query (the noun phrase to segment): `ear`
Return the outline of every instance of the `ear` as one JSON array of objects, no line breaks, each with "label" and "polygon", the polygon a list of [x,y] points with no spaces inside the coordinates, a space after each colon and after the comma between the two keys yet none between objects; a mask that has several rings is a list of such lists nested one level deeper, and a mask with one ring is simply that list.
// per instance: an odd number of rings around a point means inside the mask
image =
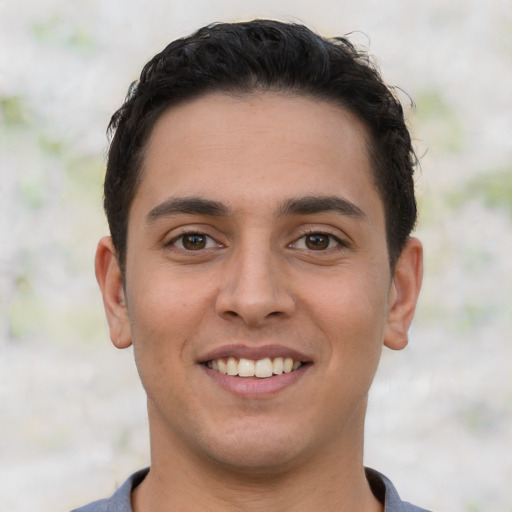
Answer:
[{"label": "ear", "polygon": [[116,254],[111,237],[105,236],[99,242],[97,248],[95,260],[95,269],[96,277],[102,293],[103,301],[110,332],[110,337],[114,345],[118,348],[125,348],[131,345],[131,334],[127,307],[121,272],[119,266]]},{"label": "ear", "polygon": [[412,321],[422,281],[423,273],[423,250],[421,242],[416,238],[409,239],[400,256],[397,262],[390,292],[390,300],[387,325],[384,342],[384,345],[394,350],[401,350],[408,344],[408,330]]}]

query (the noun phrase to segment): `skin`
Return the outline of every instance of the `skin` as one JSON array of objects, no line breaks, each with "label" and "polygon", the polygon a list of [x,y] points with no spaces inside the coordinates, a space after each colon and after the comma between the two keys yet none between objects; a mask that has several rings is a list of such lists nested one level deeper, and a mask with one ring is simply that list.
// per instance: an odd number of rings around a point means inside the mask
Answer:
[{"label": "skin", "polygon": [[[142,178],[130,211],[125,288],[110,237],[103,238],[98,245],[95,270],[102,291],[112,341],[119,349],[133,345],[138,370],[147,393],[152,462],[149,475],[133,494],[134,511],[244,510],[267,511],[383,511],[369,489],[363,470],[363,431],[368,391],[375,373],[383,344],[395,350],[405,347],[422,277],[422,249],[418,239],[409,240],[391,276],[387,251],[383,204],[371,180],[366,130],[354,115],[329,103],[293,95],[260,93],[238,97],[214,93],[167,110],[156,124],[148,144]],[[286,386],[265,388],[267,380],[254,379],[254,390],[237,388],[232,376],[226,386],[202,363],[211,351],[235,349],[261,355],[271,346],[282,351],[296,350],[307,363]],[[303,197],[339,198],[327,211],[305,211]],[[219,210],[197,210],[196,206],[175,199],[191,198],[214,201]]]}]

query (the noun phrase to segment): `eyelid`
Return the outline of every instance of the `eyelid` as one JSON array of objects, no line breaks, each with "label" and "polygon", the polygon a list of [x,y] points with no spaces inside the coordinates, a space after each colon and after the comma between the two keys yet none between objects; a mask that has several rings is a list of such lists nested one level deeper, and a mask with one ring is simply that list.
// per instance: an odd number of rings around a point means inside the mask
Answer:
[{"label": "eyelid", "polygon": [[[224,245],[211,235],[207,233],[204,229],[199,229],[183,227],[179,229],[179,232],[173,236],[172,236],[170,240],[164,242],[164,247],[170,248],[174,248],[178,250],[189,252],[198,252],[202,251],[216,247],[223,247]],[[200,249],[196,251],[191,250],[184,247],[179,247],[175,244],[180,240],[187,236],[192,236],[194,235],[203,236],[216,244],[214,247],[207,247]]]},{"label": "eyelid", "polygon": [[289,247],[297,247],[298,242],[309,236],[319,235],[329,237],[331,241],[335,242],[337,244],[333,247],[329,246],[328,248],[315,251],[306,247],[300,249],[319,253],[324,252],[350,247],[350,243],[344,238],[334,234],[324,229],[308,229],[300,234],[295,240]]}]

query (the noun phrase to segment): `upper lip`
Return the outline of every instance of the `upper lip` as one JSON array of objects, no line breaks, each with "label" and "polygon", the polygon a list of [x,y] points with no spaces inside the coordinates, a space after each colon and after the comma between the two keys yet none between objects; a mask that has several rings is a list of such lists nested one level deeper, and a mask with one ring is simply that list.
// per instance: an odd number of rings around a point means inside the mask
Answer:
[{"label": "upper lip", "polygon": [[242,358],[254,360],[258,360],[266,358],[289,357],[296,361],[307,362],[311,362],[311,357],[295,349],[279,345],[249,346],[241,344],[233,344],[218,347],[211,350],[200,356],[199,361],[201,364],[214,359],[224,359],[229,357]]}]

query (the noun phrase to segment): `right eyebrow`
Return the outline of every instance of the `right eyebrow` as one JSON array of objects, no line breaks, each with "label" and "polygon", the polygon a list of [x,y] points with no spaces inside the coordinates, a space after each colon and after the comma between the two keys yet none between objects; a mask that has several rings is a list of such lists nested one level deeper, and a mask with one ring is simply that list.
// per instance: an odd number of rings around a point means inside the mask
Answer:
[{"label": "right eyebrow", "polygon": [[281,215],[306,215],[319,213],[328,211],[332,211],[345,216],[351,217],[355,219],[366,221],[368,220],[366,214],[354,203],[340,196],[304,196],[306,197],[293,198],[286,201],[282,206],[279,213]]},{"label": "right eyebrow", "polygon": [[146,216],[146,223],[152,223],[163,217],[166,217],[178,214],[186,214],[222,217],[229,215],[229,208],[224,204],[219,202],[198,197],[179,197],[177,198],[170,198],[164,201],[152,209]]}]

